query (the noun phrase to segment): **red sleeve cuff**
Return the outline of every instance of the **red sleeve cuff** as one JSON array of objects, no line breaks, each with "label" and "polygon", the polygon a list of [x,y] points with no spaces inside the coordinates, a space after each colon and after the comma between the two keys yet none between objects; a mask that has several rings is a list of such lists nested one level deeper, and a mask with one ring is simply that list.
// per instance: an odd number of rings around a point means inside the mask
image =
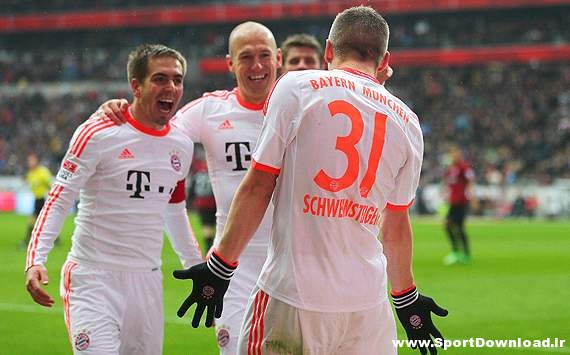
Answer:
[{"label": "red sleeve cuff", "polygon": [[277,176],[280,174],[280,169],[276,168],[266,165],[260,163],[254,160],[252,160],[252,164],[251,167],[256,170],[265,172]]},{"label": "red sleeve cuff", "polygon": [[413,204],[414,200],[411,201],[411,202],[406,205],[397,205],[389,203],[387,203],[386,208],[393,211],[406,211]]},{"label": "red sleeve cuff", "polygon": [[416,288],[416,287],[415,283],[411,283],[413,284],[409,287],[403,290],[399,291],[391,290],[390,294],[394,297],[397,297],[405,294],[411,291]]}]

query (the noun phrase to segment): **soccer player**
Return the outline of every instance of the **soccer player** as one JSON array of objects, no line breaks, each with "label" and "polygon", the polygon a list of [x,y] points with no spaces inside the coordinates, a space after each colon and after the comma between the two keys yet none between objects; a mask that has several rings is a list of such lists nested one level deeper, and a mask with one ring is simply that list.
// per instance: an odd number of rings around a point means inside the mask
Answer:
[{"label": "soccer player", "polygon": [[[385,290],[389,278],[396,312],[410,339],[430,340],[441,335],[431,321],[431,312],[441,316],[448,314],[431,299],[418,294],[412,272],[412,235],[408,212],[418,184],[423,152],[423,140],[418,118],[407,106],[383,87],[375,78],[376,73],[388,65],[388,24],[373,8],[360,6],[348,9],[336,16],[326,44],[325,57],[330,71],[311,70],[287,73],[278,81],[267,102],[264,125],[253,157],[252,168],[248,171],[233,200],[223,235],[206,262],[186,270],[175,271],[176,277],[193,279],[193,290],[177,312],[182,316],[196,302],[193,324],[198,325],[202,314],[206,311],[206,327],[222,313],[223,296],[234,273],[239,272],[238,261],[264,215],[271,199],[275,205],[267,260],[251,297],[240,335],[238,353],[366,354],[397,354],[393,342],[396,338],[395,323]],[[382,243],[377,239],[381,220]],[[428,347],[433,355],[436,351],[433,344]],[[427,353],[426,347],[420,346],[421,353]]]},{"label": "soccer player", "polygon": [[281,73],[284,74],[290,71],[313,69],[322,69],[323,56],[322,47],[318,41],[314,36],[302,33],[288,36],[281,44],[281,49],[283,57],[283,65],[281,69]]},{"label": "soccer player", "polygon": [[190,266],[203,260],[191,233],[185,208],[184,183],[192,159],[193,143],[187,136],[169,123],[182,95],[186,61],[176,50],[160,45],[142,45],[129,54],[128,77],[134,99],[125,114],[127,124],[119,126],[95,113],[75,131],[53,186],[33,230],[26,261],[26,287],[35,302],[50,308],[55,302],[41,287],[49,282],[45,265],[48,254],[70,207],[79,194],[80,198],[71,250],[62,269],[61,290],[65,320],[74,354],[161,354],[163,338],[163,295],[160,262],[165,222],[173,246],[184,265]]},{"label": "soccer player", "polygon": [[[177,126],[196,143],[201,143],[205,149],[209,172],[217,207],[216,218],[216,235],[214,246],[219,240],[227,219],[231,202],[239,185],[251,164],[251,155],[258,139],[263,122],[263,107],[277,76],[277,71],[281,64],[281,51],[277,48],[273,33],[265,26],[255,22],[244,22],[233,29],[229,37],[229,52],[226,57],[229,71],[235,75],[237,87],[230,91],[221,90],[205,94],[200,98],[189,103],[180,109],[173,120],[173,124]],[[222,355],[232,355],[236,353],[238,336],[249,296],[258,278],[267,254],[272,215],[271,206],[242,256],[240,270],[236,273],[234,281],[225,296],[226,308],[222,316],[216,323],[216,331],[217,341]],[[122,100],[112,100],[100,106],[108,117],[118,123],[122,121],[120,115],[126,103]]]},{"label": "soccer player", "polygon": [[34,197],[34,210],[28,222],[28,227],[24,238],[21,243],[21,247],[24,248],[28,245],[35,222],[44,204],[46,195],[50,188],[52,177],[52,175],[49,169],[41,164],[38,155],[33,152],[27,155],[27,160],[28,172],[26,176],[26,180]]},{"label": "soccer player", "polygon": [[444,175],[444,182],[446,185],[446,192],[449,208],[445,223],[445,228],[453,251],[444,258],[444,264],[449,265],[460,264],[467,264],[471,262],[471,256],[468,238],[465,228],[465,221],[467,216],[470,200],[470,189],[473,183],[475,175],[468,161],[464,159],[461,149],[455,145],[451,145],[449,152],[451,159],[451,163]]}]

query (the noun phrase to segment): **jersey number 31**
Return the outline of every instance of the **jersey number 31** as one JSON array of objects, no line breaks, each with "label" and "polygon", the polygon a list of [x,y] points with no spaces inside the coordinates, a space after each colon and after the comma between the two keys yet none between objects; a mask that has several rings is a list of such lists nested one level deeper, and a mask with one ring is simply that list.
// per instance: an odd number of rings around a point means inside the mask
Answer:
[{"label": "jersey number 31", "polygon": [[[358,177],[360,162],[360,156],[356,146],[361,139],[364,131],[364,123],[361,112],[352,104],[344,100],[334,100],[327,105],[332,118],[341,113],[351,121],[351,130],[347,136],[337,136],[335,148],[345,154],[348,163],[344,174],[338,178],[334,178],[330,176],[321,168],[314,178],[315,183],[324,190],[335,192],[345,189],[354,184]],[[366,171],[362,180],[359,185],[360,195],[366,199],[376,179],[376,174],[383,149],[385,139],[387,116],[384,114],[376,112],[374,119],[374,132]]]}]

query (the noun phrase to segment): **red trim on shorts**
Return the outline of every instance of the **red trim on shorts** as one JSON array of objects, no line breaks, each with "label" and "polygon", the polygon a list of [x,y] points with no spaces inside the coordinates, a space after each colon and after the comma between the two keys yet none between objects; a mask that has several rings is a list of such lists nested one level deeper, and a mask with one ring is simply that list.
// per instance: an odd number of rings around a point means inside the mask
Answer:
[{"label": "red trim on shorts", "polygon": [[258,162],[253,159],[251,165],[252,168],[256,170],[261,171],[272,174],[272,175],[279,176],[280,172],[280,169],[265,165]]},{"label": "red trim on shorts", "polygon": [[238,101],[240,105],[247,109],[257,111],[262,110],[265,104],[265,101],[259,104],[256,104],[248,102],[241,96],[239,88],[236,91],[237,102]]},{"label": "red trim on shorts", "polygon": [[185,201],[186,198],[185,193],[185,179],[178,181],[169,201],[170,204],[179,203]]},{"label": "red trim on shorts", "polygon": [[153,136],[161,137],[167,135],[169,132],[171,127],[168,122],[164,127],[159,130],[144,126],[141,122],[137,121],[132,115],[129,108],[125,113],[126,122],[132,126],[139,131],[146,134]]},{"label": "red trim on shorts", "polygon": [[72,292],[71,287],[71,272],[77,265],[74,261],[69,261],[64,265],[63,279],[63,283],[64,293],[62,297],[64,312],[65,323],[68,333],[69,339],[73,349],[74,344],[72,338],[71,330],[70,307],[70,296]]},{"label": "red trim on shorts", "polygon": [[25,270],[27,270],[34,265],[34,261],[36,254],[37,247],[39,243],[40,236],[42,232],[49,213],[54,203],[59,197],[64,188],[63,186],[58,184],[53,184],[52,188],[48,194],[48,199],[45,203],[37,219],[32,232],[32,236],[30,242],[28,246],[26,264]]},{"label": "red trim on shorts", "polygon": [[259,289],[256,294],[253,306],[254,310],[250,326],[248,342],[248,355],[262,355],[262,347],[264,336],[264,318],[268,303],[269,297],[266,293]]},{"label": "red trim on shorts", "polygon": [[413,204],[414,200],[411,201],[411,202],[406,205],[396,205],[389,203],[387,203],[386,208],[392,211],[401,212],[401,211],[405,211]]},{"label": "red trim on shorts", "polygon": [[412,285],[404,290],[398,291],[391,290],[390,294],[394,297],[397,297],[407,293],[411,291],[416,287],[415,283],[412,283]]}]

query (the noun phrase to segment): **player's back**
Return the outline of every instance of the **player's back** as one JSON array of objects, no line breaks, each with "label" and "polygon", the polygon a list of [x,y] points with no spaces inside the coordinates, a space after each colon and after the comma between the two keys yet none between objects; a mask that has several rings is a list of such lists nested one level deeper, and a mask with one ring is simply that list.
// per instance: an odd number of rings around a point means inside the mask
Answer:
[{"label": "player's back", "polygon": [[[273,122],[271,115],[282,115],[273,131],[282,137],[286,147],[274,197],[275,209],[270,255],[261,279],[261,284],[270,294],[302,308],[320,311],[356,311],[375,306],[383,299],[386,287],[385,264],[381,246],[377,239],[379,214],[386,207],[405,210],[413,200],[419,177],[423,151],[423,141],[417,116],[403,103],[367,74],[351,70],[332,70],[328,71],[307,71],[288,74],[281,79],[270,99],[266,121]],[[280,105],[277,110],[272,110],[271,105]]]}]

